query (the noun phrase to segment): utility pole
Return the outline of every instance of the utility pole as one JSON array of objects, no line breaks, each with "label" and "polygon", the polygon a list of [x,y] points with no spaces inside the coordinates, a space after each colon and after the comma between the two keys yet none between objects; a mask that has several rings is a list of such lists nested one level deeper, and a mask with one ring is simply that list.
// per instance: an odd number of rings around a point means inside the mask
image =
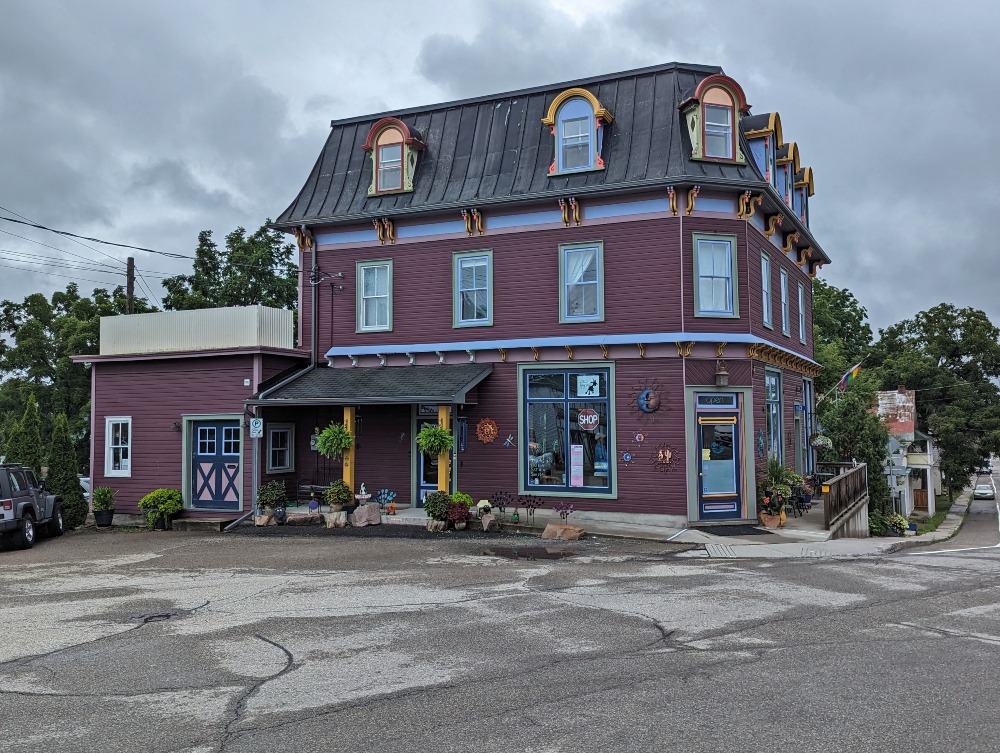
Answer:
[{"label": "utility pole", "polygon": [[135,314],[134,298],[135,278],[135,272],[134,257],[127,257],[127,307],[126,314]]}]

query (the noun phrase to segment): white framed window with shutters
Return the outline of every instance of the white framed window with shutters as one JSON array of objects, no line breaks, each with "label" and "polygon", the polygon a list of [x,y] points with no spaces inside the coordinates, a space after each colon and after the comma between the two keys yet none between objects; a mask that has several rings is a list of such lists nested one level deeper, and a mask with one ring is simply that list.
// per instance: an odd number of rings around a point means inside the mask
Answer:
[{"label": "white framed window with shutters", "polygon": [[488,249],[454,254],[453,261],[454,294],[453,307],[453,327],[491,326],[493,322],[493,251]]},{"label": "white framed window with shutters", "polygon": [[294,424],[273,423],[268,425],[267,436],[267,474],[275,473],[292,472],[295,468],[294,437]]},{"label": "white framed window with shutters", "polygon": [[357,262],[357,332],[384,331],[392,331],[392,259]]},{"label": "white framed window with shutters", "polygon": [[131,477],[132,418],[123,416],[106,417],[105,434],[105,477]]},{"label": "white framed window with shutters", "polygon": [[559,321],[565,323],[604,321],[604,283],[603,242],[588,242],[588,243],[564,244],[559,245],[560,314]]}]

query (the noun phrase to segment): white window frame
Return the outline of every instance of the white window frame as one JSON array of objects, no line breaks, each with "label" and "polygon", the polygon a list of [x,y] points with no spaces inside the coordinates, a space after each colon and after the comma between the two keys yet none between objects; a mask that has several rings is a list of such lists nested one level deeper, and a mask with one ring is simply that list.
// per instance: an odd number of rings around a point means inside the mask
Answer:
[{"label": "white window frame", "polygon": [[[402,141],[399,142],[376,145],[377,157],[377,180],[376,187],[378,192],[400,191],[403,187],[403,169],[404,145]],[[398,159],[386,159],[383,154],[383,150],[398,149]],[[397,179],[394,185],[385,185],[385,177],[390,174],[396,175]]]},{"label": "white window frame", "polygon": [[[105,452],[105,461],[104,476],[109,477],[131,477],[132,463],[132,442],[133,436],[131,416],[108,416],[105,420],[105,438],[104,442]],[[121,444],[112,444],[113,424],[125,424],[128,428],[128,442]],[[114,449],[126,449],[125,468],[113,469],[113,463]]]},{"label": "white window frame", "polygon": [[[737,241],[735,235],[721,235],[701,233],[694,233],[693,238],[694,291],[695,317],[739,318],[737,268]],[[716,273],[721,270],[710,269],[711,274],[703,274],[701,255],[701,243],[727,243],[729,247],[728,254],[728,273],[724,276]],[[703,307],[701,289],[703,280],[709,281],[726,279],[727,308],[717,310]]]},{"label": "white window frame", "polygon": [[[604,248],[603,241],[567,244],[559,244],[559,323],[596,322],[604,321]],[[572,282],[568,279],[569,265],[566,258],[571,254],[584,251],[593,251],[595,255],[597,268],[597,279],[593,281]],[[570,301],[569,288],[582,285],[593,286],[596,297],[596,311],[591,314],[571,314],[568,309]]]},{"label": "white window frame", "polygon": [[780,289],[782,313],[782,333],[786,336],[790,336],[790,299],[789,282],[787,270],[783,269],[779,271],[780,279]]},{"label": "white window frame", "polygon": [[[587,100],[581,97],[573,97],[562,104],[556,116],[556,142],[555,146],[556,156],[556,174],[563,174],[591,170],[595,168],[597,145],[596,120],[593,108]],[[587,144],[588,158],[587,164],[570,168],[565,166],[565,150],[566,146]],[[586,120],[585,133],[569,136],[564,133],[565,124],[575,121]]]},{"label": "white window frame", "polygon": [[[359,261],[356,265],[356,333],[366,332],[392,331],[393,318],[392,294],[393,290],[393,264],[391,259],[381,259],[377,260]],[[364,292],[364,277],[366,269],[376,269],[384,266],[387,270],[387,284],[385,296],[378,295],[365,297]],[[381,326],[377,322],[377,312],[375,324],[369,324],[365,318],[365,301],[370,298],[386,298],[387,322]]]},{"label": "white window frame", "polygon": [[[734,110],[733,106],[705,103],[703,110],[703,116],[705,120],[705,141],[704,152],[706,157],[717,159],[733,160],[733,132]],[[709,152],[709,135],[724,137],[726,146],[724,154],[713,154]],[[724,111],[726,115],[726,123],[709,121],[709,110]]]},{"label": "white window frame", "polygon": [[[456,253],[453,257],[453,327],[465,327],[493,326],[493,253],[491,249]],[[463,293],[467,291],[462,288],[462,267],[464,262],[481,261],[485,263],[487,277],[485,290],[487,301],[487,313],[485,318],[477,319],[463,319]],[[474,288],[470,290],[482,290],[479,288]]]},{"label": "white window frame", "polygon": [[798,308],[799,330],[799,335],[800,343],[806,344],[806,322],[805,299],[805,288],[801,281],[798,285]]},{"label": "white window frame", "polygon": [[771,277],[771,268],[770,257],[765,253],[761,253],[761,260],[762,298],[763,310],[763,325],[768,328],[773,328],[773,307]]},{"label": "white window frame", "polygon": [[[295,425],[291,423],[268,423],[267,428],[266,473],[271,474],[295,472]],[[285,449],[287,453],[287,464],[283,466],[277,466],[272,463],[274,446],[274,435],[279,433],[287,434],[287,445]]]}]

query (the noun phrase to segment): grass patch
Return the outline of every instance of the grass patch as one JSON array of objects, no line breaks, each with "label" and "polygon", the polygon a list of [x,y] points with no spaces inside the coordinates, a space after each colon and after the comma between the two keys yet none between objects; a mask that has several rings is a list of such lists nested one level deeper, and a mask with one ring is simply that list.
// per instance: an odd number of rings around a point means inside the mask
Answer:
[{"label": "grass patch", "polygon": [[953,503],[946,494],[936,496],[935,503],[936,513],[918,525],[917,534],[920,535],[936,531],[939,526],[944,520]]}]

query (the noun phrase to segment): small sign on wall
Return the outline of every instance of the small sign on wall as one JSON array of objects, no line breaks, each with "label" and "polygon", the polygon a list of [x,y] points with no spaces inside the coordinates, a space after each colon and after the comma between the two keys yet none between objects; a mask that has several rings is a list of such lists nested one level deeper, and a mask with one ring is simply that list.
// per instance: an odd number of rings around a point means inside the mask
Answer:
[{"label": "small sign on wall", "polygon": [[576,387],[577,397],[600,397],[600,375],[579,374],[577,377]]},{"label": "small sign on wall", "polygon": [[570,485],[576,487],[581,487],[584,485],[583,478],[583,457],[584,459],[583,445],[571,445],[571,478]]},{"label": "small sign on wall", "polygon": [[438,413],[438,408],[437,404],[418,404],[417,415],[423,417],[437,417]]},{"label": "small sign on wall", "polygon": [[260,439],[263,435],[263,426],[264,422],[262,418],[251,418],[249,424],[249,435],[251,439]]}]

